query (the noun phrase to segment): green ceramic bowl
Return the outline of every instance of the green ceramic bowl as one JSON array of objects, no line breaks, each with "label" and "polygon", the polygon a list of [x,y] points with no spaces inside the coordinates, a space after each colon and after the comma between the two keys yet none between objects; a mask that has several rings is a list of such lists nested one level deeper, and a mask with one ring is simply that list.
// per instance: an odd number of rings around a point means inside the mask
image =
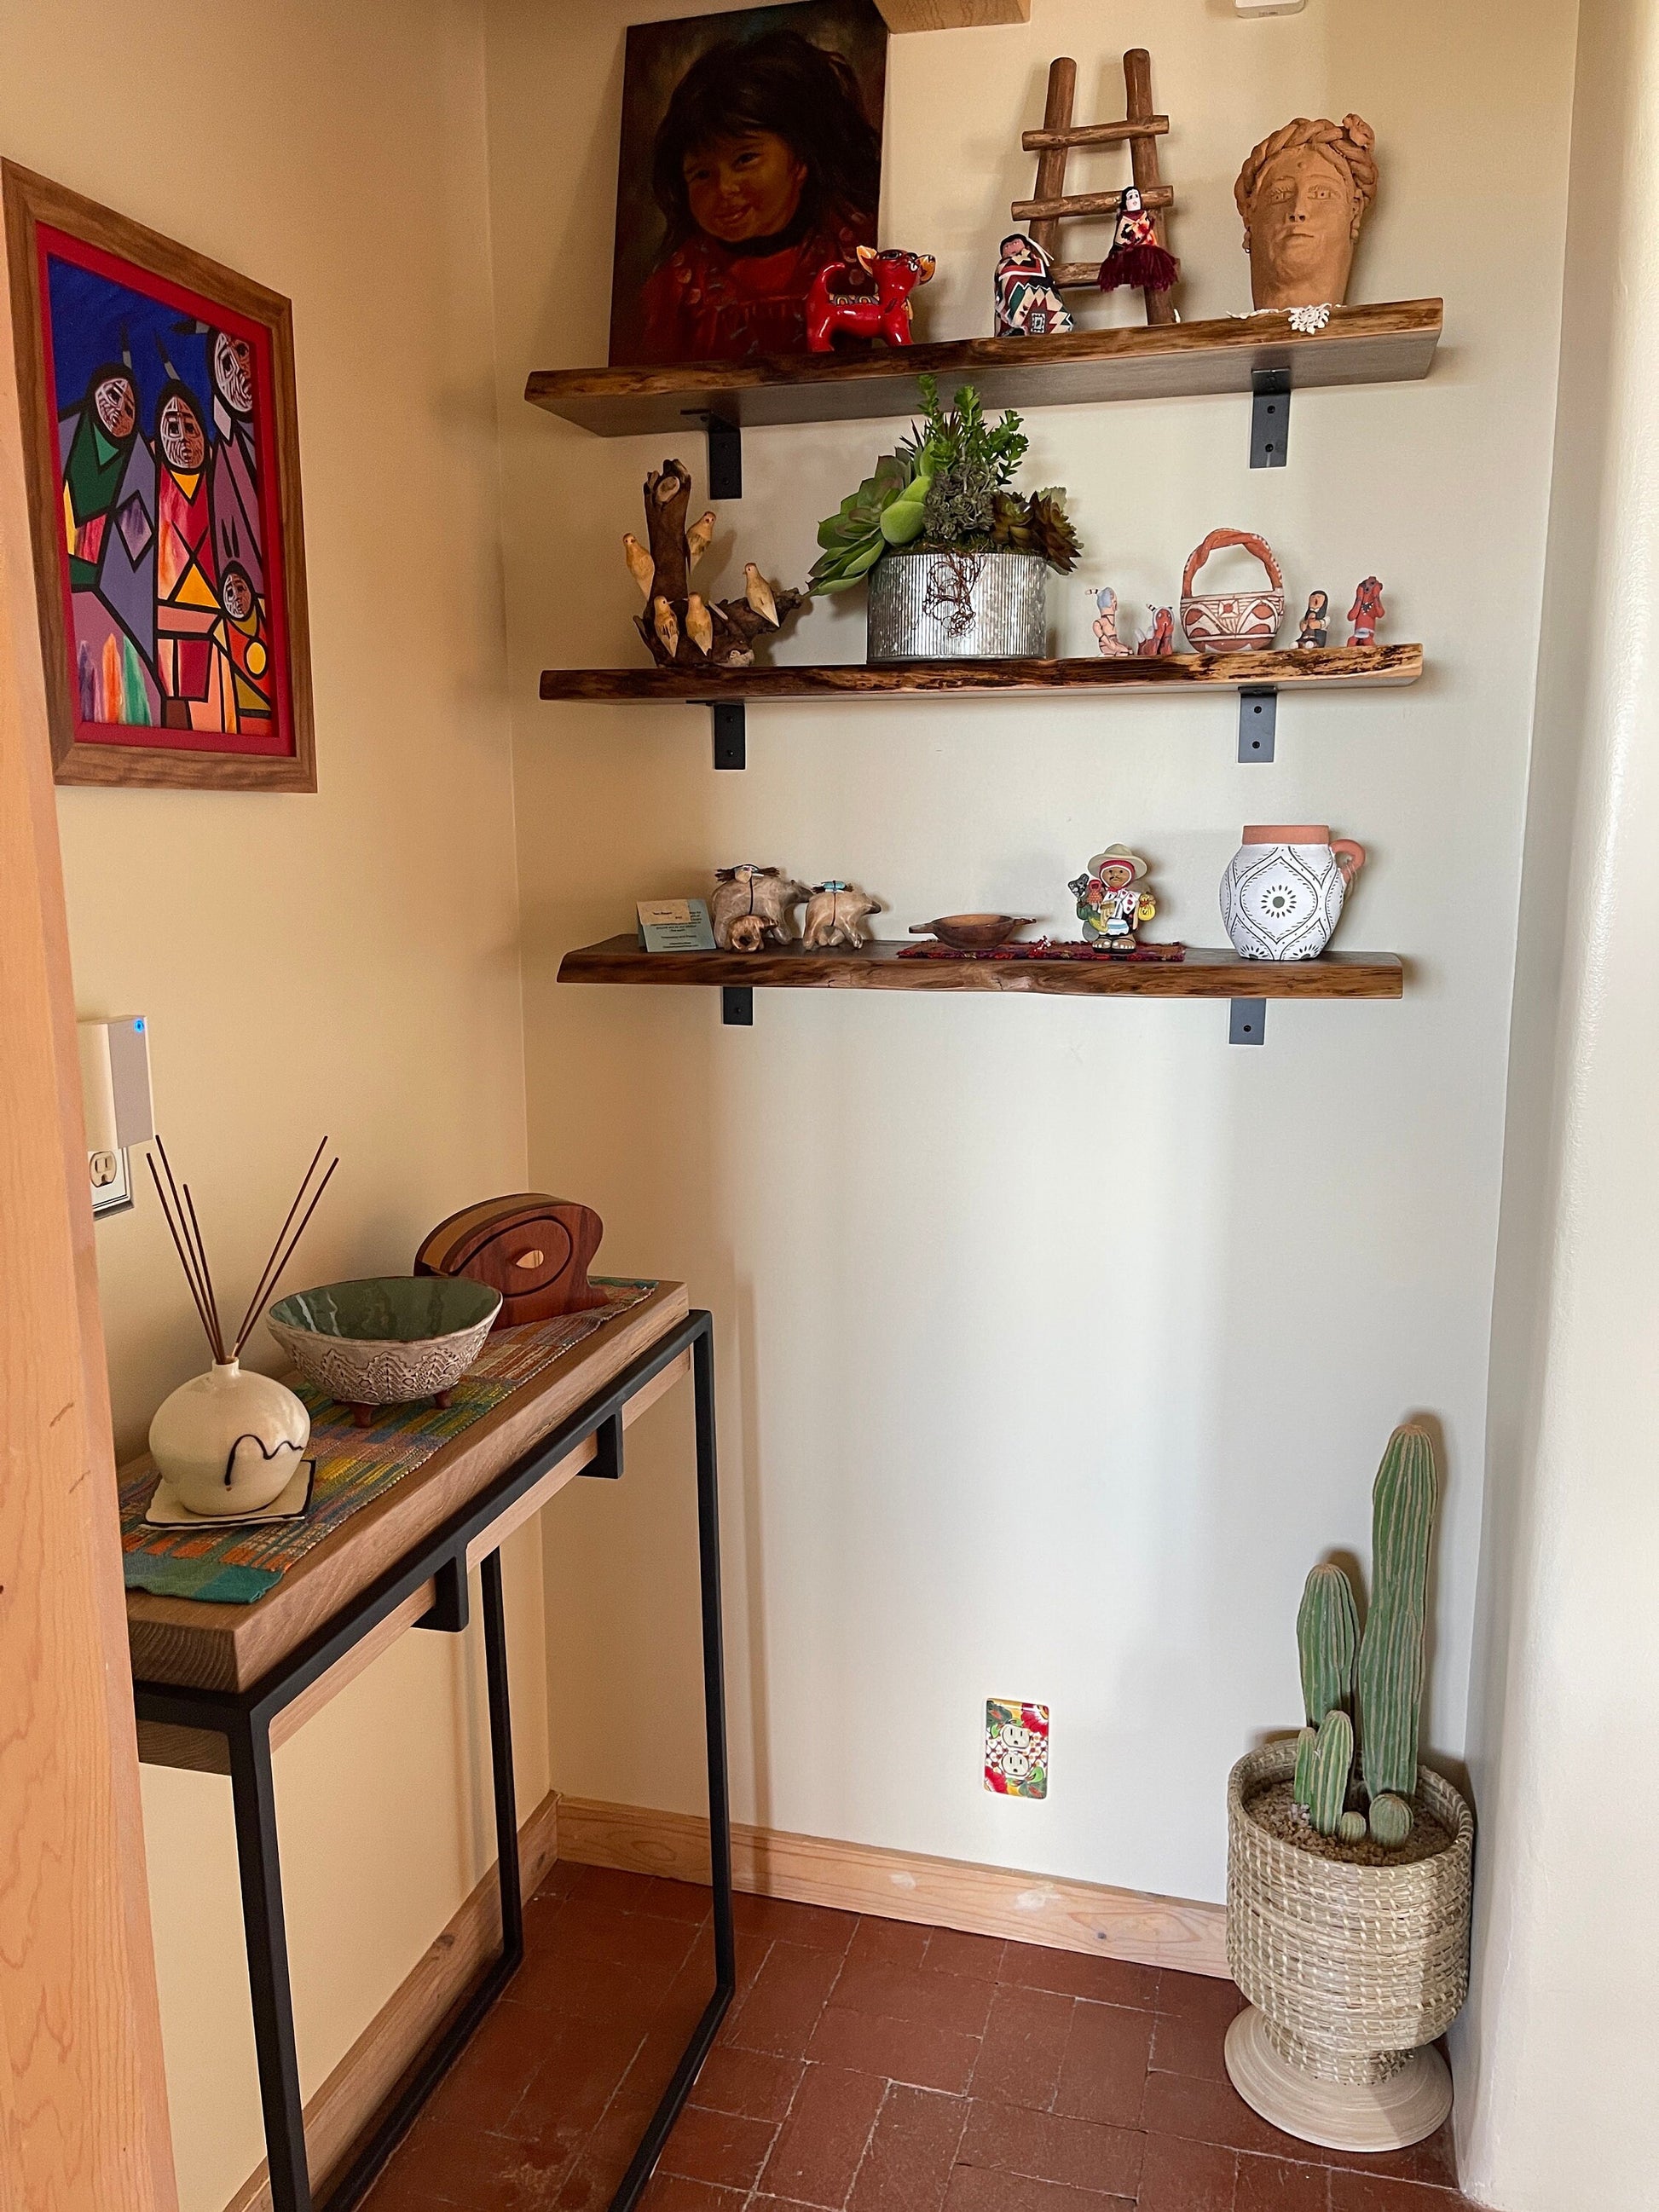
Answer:
[{"label": "green ceramic bowl", "polygon": [[269,1328],[306,1379],[342,1402],[360,1408],[433,1397],[443,1400],[478,1355],[501,1308],[501,1292],[465,1278],[409,1276],[341,1282],[293,1293],[275,1303],[265,1315]]}]

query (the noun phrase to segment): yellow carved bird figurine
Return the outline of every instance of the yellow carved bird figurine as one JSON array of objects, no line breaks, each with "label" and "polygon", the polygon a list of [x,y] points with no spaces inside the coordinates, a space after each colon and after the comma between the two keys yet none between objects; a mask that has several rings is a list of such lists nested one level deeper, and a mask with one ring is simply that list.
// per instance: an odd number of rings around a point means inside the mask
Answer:
[{"label": "yellow carved bird figurine", "polygon": [[706,552],[713,537],[715,526],[715,517],[712,510],[707,512],[688,529],[686,535],[688,568],[694,568]]},{"label": "yellow carved bird figurine", "polygon": [[780,626],[773,590],[760,573],[756,564],[751,562],[744,565],[745,596],[750,607],[773,628]]},{"label": "yellow carved bird figurine", "polygon": [[654,569],[654,564],[649,553],[632,532],[623,534],[623,544],[628,568],[643,597],[649,599]]},{"label": "yellow carved bird figurine", "polygon": [[699,595],[692,594],[688,599],[685,622],[686,633],[702,653],[708,657],[712,648],[714,630],[712,619],[707,605]]},{"label": "yellow carved bird figurine", "polygon": [[667,598],[659,595],[653,603],[653,619],[655,633],[669,659],[672,659],[677,653],[679,638],[678,624]]}]

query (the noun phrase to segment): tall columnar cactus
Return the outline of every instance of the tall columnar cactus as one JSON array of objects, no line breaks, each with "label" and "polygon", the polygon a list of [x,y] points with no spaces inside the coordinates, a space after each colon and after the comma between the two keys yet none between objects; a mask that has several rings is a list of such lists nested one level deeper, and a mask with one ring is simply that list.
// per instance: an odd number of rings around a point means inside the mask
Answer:
[{"label": "tall columnar cactus", "polygon": [[1322,1836],[1335,1835],[1343,1815],[1353,1757],[1354,1738],[1352,1720],[1339,1706],[1328,1711],[1320,1727],[1310,1761],[1311,1800],[1310,1811],[1313,1826]]},{"label": "tall columnar cactus", "polygon": [[[1371,1800],[1390,1795],[1408,1806],[1417,1783],[1419,1731],[1424,1673],[1424,1641],[1430,1544],[1437,1491],[1432,1444],[1425,1430],[1407,1425],[1393,1432],[1373,1492],[1373,1593],[1358,1658],[1358,1692],[1363,1771]],[[1391,1806],[1377,1842],[1401,1843],[1398,1814]]]},{"label": "tall columnar cactus", "polygon": [[1301,1680],[1307,1724],[1317,1729],[1330,1710],[1340,1706],[1352,1714],[1354,1666],[1358,1640],[1358,1621],[1352,1586],[1343,1569],[1332,1562],[1315,1565],[1307,1579],[1297,1622]]}]

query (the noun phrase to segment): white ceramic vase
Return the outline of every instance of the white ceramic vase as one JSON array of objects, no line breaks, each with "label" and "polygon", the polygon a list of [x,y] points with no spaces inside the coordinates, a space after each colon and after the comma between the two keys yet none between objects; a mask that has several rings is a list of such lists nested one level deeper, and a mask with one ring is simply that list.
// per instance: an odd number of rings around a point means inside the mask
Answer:
[{"label": "white ceramic vase", "polygon": [[1223,923],[1236,951],[1245,958],[1285,961],[1314,958],[1324,951],[1340,918],[1346,892],[1365,859],[1364,848],[1349,838],[1333,839],[1326,825],[1247,825],[1243,843],[1222,878],[1220,898]]},{"label": "white ceramic vase", "polygon": [[270,1504],[294,1478],[310,1437],[309,1415],[302,1401],[285,1385],[232,1359],[181,1385],[158,1408],[149,1430],[149,1448],[158,1471],[187,1511],[216,1517],[256,1512]]}]

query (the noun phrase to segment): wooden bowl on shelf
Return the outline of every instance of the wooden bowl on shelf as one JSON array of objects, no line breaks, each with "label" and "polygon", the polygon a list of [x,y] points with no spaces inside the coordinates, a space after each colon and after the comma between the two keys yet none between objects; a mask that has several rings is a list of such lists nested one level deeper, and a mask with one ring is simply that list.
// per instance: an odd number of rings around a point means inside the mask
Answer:
[{"label": "wooden bowl on shelf", "polygon": [[943,916],[925,923],[912,925],[909,934],[932,935],[947,945],[958,950],[983,950],[1005,943],[1019,928],[1031,926],[1032,918],[999,914],[971,913]]}]

